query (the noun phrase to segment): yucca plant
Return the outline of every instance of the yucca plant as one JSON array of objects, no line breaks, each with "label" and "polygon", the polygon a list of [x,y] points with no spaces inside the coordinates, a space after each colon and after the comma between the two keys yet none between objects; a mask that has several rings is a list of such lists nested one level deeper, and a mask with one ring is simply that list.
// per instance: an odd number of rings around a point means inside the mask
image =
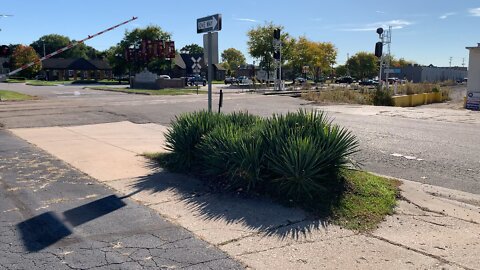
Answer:
[{"label": "yucca plant", "polygon": [[340,169],[350,166],[349,156],[358,150],[358,143],[354,135],[347,130],[332,124],[330,119],[322,112],[312,112],[300,111],[296,113],[290,113],[284,116],[275,116],[267,123],[262,135],[266,145],[267,169],[271,173],[272,185],[272,190],[286,195],[288,199],[299,201],[308,201],[313,199],[315,195],[325,190],[327,185],[331,184],[333,180],[342,179],[338,176]]},{"label": "yucca plant", "polygon": [[198,151],[197,146],[200,142],[203,136],[225,121],[224,115],[204,111],[185,113],[175,118],[165,136],[166,140],[166,149],[172,152],[171,161],[171,167],[177,170],[191,169],[198,159]]},{"label": "yucca plant", "polygon": [[237,126],[230,123],[224,126],[219,126],[205,137],[199,147],[202,157],[203,172],[207,175],[216,178],[222,178],[226,180],[228,188],[242,188],[248,192],[256,188],[262,181],[262,171],[264,167],[264,148],[261,137],[259,135],[259,130],[258,126],[252,126],[248,128]]}]

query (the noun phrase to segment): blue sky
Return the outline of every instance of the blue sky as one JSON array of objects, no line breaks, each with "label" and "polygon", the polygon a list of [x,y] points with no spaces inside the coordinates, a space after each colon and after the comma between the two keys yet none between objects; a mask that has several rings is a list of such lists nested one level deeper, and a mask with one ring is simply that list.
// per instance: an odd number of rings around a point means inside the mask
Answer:
[{"label": "blue sky", "polygon": [[234,47],[245,53],[248,60],[252,61],[247,52],[247,41],[246,32],[256,25],[271,21],[285,26],[285,30],[295,37],[303,35],[314,41],[328,41],[334,43],[338,49],[338,63],[343,64],[348,54],[352,55],[359,51],[373,51],[374,45],[378,38],[374,29],[380,26],[392,25],[392,52],[395,56],[404,58],[428,65],[448,66],[450,57],[453,65],[462,66],[463,57],[468,64],[468,53],[465,47],[476,45],[480,40],[480,0],[404,0],[400,1],[352,0],[323,1],[313,0],[282,1],[268,0],[256,1],[252,0],[234,1],[226,0],[182,1],[144,0],[130,1],[122,0],[108,1],[96,0],[68,1],[46,0],[41,1],[27,0],[3,1],[0,10],[0,14],[10,14],[15,16],[9,17],[0,17],[0,43],[18,43],[29,44],[43,35],[53,33],[65,35],[77,40],[135,16],[140,17],[137,21],[87,42],[87,44],[103,51],[121,40],[125,30],[155,24],[172,33],[178,49],[187,44],[193,43],[202,44],[202,37],[196,33],[196,18],[217,13],[223,14],[223,29],[219,35],[219,50]]}]

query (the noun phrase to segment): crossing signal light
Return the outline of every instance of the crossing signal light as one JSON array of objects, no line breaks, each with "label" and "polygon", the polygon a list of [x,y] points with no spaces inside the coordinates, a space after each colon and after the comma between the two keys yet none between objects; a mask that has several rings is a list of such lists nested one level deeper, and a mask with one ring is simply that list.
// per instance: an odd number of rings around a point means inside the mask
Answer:
[{"label": "crossing signal light", "polygon": [[375,56],[379,58],[382,57],[383,53],[383,43],[381,42],[377,42],[375,46]]},{"label": "crossing signal light", "polygon": [[274,31],[273,35],[274,39],[279,40],[280,40],[281,30],[279,29],[274,29]]},{"label": "crossing signal light", "polygon": [[275,51],[273,55],[275,60],[280,60],[280,51]]}]

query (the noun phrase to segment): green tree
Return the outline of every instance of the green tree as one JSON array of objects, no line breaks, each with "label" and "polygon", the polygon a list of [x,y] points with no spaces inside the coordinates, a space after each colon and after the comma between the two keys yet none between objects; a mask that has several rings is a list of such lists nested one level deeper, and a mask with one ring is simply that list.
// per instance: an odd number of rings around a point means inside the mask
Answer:
[{"label": "green tree", "polygon": [[330,66],[336,62],[337,51],[335,47],[332,43],[326,42],[316,42],[309,40],[305,37],[300,37],[295,44],[291,60],[289,63],[290,67],[294,70],[294,73],[298,74],[302,72],[303,66],[308,66],[310,71],[309,73],[314,76],[315,79],[318,79],[323,75],[321,74],[331,70]]},{"label": "green tree", "polygon": [[370,78],[374,77],[378,75],[379,64],[378,63],[378,59],[373,53],[363,52],[359,52],[353,56],[347,61],[346,65],[352,76],[359,79]]},{"label": "green tree", "polygon": [[221,55],[223,67],[227,69],[227,73],[231,75],[235,73],[234,72],[237,68],[238,66],[245,65],[246,63],[246,59],[242,52],[234,48],[231,48],[224,50]]},{"label": "green tree", "polygon": [[203,47],[202,47],[197,44],[193,43],[189,45],[186,45],[180,49],[181,54],[182,53],[189,54],[203,54]]},{"label": "green tree", "polygon": [[260,25],[248,31],[248,39],[247,44],[249,53],[252,57],[260,60],[260,66],[264,68],[268,71],[273,70],[274,62],[273,55],[274,51],[273,40],[273,33],[276,28],[281,29],[282,33],[280,38],[282,43],[282,64],[283,64],[291,59],[292,55],[293,48],[295,44],[295,40],[291,38],[289,34],[283,31],[284,27],[279,25],[275,25],[272,23],[266,23],[264,26]]},{"label": "green tree", "polygon": [[[11,57],[11,61],[13,65],[14,69],[19,68],[24,65],[39,60],[39,57],[35,51],[31,46],[18,45],[13,52]],[[41,62],[37,62],[32,66],[20,72],[20,75],[26,77],[31,78],[39,72],[42,68]]]},{"label": "green tree", "polygon": [[131,31],[126,31],[124,37],[117,45],[112,47],[105,52],[106,57],[111,65],[113,70],[117,72],[116,75],[123,75],[128,70],[134,72],[138,72],[146,68],[153,72],[160,74],[163,73],[167,73],[171,70],[172,60],[160,59],[154,59],[148,62],[139,61],[135,62],[127,62],[125,58],[125,52],[127,48],[140,48],[142,40],[162,40],[169,41],[171,38],[171,34],[165,31],[159,26],[152,25],[145,28],[137,28]]},{"label": "green tree", "polygon": [[[38,55],[43,56],[44,52],[44,45],[45,47],[45,54],[49,54],[54,52],[57,50],[67,46],[76,40],[72,40],[68,37],[56,34],[49,34],[41,37],[36,41],[33,42],[30,46],[34,48]],[[93,48],[82,43],[58,55],[54,56],[54,58],[79,58],[94,59],[99,58],[100,52]]]}]

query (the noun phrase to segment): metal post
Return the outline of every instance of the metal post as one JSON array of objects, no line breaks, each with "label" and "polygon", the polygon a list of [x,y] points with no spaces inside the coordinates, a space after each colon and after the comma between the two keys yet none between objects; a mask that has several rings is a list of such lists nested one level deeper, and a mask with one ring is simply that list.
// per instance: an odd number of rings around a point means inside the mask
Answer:
[{"label": "metal post", "polygon": [[213,52],[212,48],[213,44],[212,37],[212,32],[208,32],[208,111],[211,112],[212,110],[212,89],[213,69],[213,63],[212,65],[213,59]]},{"label": "metal post", "polygon": [[279,89],[280,91],[284,90],[282,86],[282,43],[280,39],[279,48],[280,55],[279,64]]},{"label": "metal post", "polygon": [[221,111],[221,107],[223,107],[223,91],[221,88],[220,92],[219,101],[218,113],[222,112]]}]

